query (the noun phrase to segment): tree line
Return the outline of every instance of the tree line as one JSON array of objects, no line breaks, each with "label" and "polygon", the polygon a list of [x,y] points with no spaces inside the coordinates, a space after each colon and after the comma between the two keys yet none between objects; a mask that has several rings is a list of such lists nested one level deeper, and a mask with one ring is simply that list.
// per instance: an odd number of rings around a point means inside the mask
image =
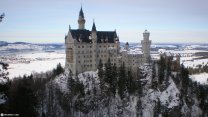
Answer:
[{"label": "tree line", "polygon": [[[43,101],[46,94],[45,93],[45,84],[49,82],[49,81],[53,79],[58,75],[62,73],[63,73],[64,69],[62,67],[60,63],[59,63],[56,68],[51,71],[53,72],[49,72],[42,74],[32,74],[28,76],[24,75],[23,77],[19,77],[15,78],[12,80],[7,80],[9,81],[5,84],[1,84],[0,91],[0,92],[5,94],[6,98],[6,102],[0,105],[0,112],[3,113],[19,114],[19,116],[24,117],[33,117],[40,116],[38,111],[37,108],[45,108],[41,106],[45,103]],[[46,113],[43,113],[43,117],[45,114]]]}]

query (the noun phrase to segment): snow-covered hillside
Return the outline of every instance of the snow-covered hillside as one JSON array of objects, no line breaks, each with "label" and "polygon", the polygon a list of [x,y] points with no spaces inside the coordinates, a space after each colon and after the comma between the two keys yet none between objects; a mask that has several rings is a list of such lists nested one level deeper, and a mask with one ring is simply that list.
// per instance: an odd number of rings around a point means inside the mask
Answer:
[{"label": "snow-covered hillside", "polygon": [[[84,117],[88,116],[93,117],[100,116],[109,117],[113,116],[114,117],[154,117],[156,110],[154,109],[158,108],[159,104],[162,111],[168,110],[168,112],[177,116],[181,114],[184,115],[191,115],[188,113],[192,113],[192,117],[196,117],[201,115],[201,111],[198,106],[198,103],[193,104],[191,109],[187,107],[186,102],[183,102],[183,106],[180,111],[179,107],[181,107],[181,102],[180,97],[181,93],[179,90],[172,77],[167,78],[170,80],[164,82],[160,89],[155,89],[151,88],[152,80],[152,71],[151,66],[141,66],[140,68],[142,73],[147,75],[140,81],[147,81],[143,87],[142,85],[143,95],[138,95],[140,94],[126,96],[125,98],[121,99],[117,92],[114,98],[109,96],[100,94],[100,80],[97,71],[88,71],[80,74],[76,77],[70,76],[69,70],[67,70],[62,74],[55,78],[53,82],[57,89],[61,91],[65,95],[72,95],[69,93],[73,93],[69,90],[70,85],[69,80],[71,77],[74,81],[82,83],[84,87],[85,96],[83,97],[79,95],[74,97],[70,99],[72,105],[81,101],[82,105],[80,108],[78,105],[79,110],[73,109],[70,116],[75,116]],[[62,109],[57,111],[64,113],[65,111]],[[93,92],[95,88],[97,93]],[[61,108],[61,105],[57,106]],[[64,116],[63,114],[59,116]],[[158,116],[162,116],[161,114]]]},{"label": "snow-covered hillside", "polygon": [[41,46],[32,44],[7,44],[9,45],[0,47],[0,51],[11,50],[41,50],[45,47]]}]

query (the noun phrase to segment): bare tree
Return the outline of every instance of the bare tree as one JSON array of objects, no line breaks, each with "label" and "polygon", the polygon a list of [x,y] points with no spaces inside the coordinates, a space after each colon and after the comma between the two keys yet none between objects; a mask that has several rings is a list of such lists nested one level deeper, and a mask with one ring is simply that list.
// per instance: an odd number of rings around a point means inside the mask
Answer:
[{"label": "bare tree", "polygon": [[0,16],[0,22],[2,22],[2,20],[5,16],[5,14],[3,12]]}]

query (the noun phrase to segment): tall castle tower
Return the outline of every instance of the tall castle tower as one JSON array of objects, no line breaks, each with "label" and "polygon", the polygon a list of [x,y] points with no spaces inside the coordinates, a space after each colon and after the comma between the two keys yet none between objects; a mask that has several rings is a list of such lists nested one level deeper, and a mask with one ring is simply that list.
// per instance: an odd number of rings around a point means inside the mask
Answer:
[{"label": "tall castle tower", "polygon": [[82,8],[82,6],[79,13],[78,21],[78,25],[79,23],[78,28],[78,29],[82,30],[85,29],[85,23],[84,14]]},{"label": "tall castle tower", "polygon": [[150,50],[151,40],[149,40],[150,32],[149,33],[146,29],[143,34],[143,40],[141,42],[142,46],[142,50],[144,58],[144,62],[147,63],[149,63],[150,59]]},{"label": "tall castle tower", "polygon": [[92,70],[96,70],[97,68],[97,61],[98,63],[97,59],[98,61],[97,56],[97,51],[94,50],[97,50],[97,32],[94,20],[93,23],[91,34],[92,46],[92,51],[93,49],[92,54],[92,61],[93,59],[92,64]]},{"label": "tall castle tower", "polygon": [[[75,44],[75,42],[71,34],[71,28],[69,24],[69,29],[68,33],[65,37],[65,46],[66,50],[65,48],[66,54],[65,68],[66,67],[67,67],[73,70],[74,68],[75,70],[76,65],[74,64],[76,60],[76,56],[74,44]],[[74,70],[73,73],[75,73]]]}]

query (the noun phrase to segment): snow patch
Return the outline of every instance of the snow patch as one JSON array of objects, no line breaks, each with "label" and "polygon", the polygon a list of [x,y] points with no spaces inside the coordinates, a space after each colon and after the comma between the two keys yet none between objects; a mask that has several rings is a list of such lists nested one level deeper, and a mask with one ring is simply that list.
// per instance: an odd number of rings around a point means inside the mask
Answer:
[{"label": "snow patch", "polygon": [[188,76],[194,81],[196,81],[200,83],[201,84],[208,84],[208,73],[199,73],[201,74],[196,74]]},{"label": "snow patch", "polygon": [[160,100],[162,104],[163,105],[164,105],[169,108],[172,108],[179,105],[179,94],[180,94],[178,89],[172,79],[171,77],[169,81],[170,84],[167,89],[162,92],[161,92],[160,96]]}]

